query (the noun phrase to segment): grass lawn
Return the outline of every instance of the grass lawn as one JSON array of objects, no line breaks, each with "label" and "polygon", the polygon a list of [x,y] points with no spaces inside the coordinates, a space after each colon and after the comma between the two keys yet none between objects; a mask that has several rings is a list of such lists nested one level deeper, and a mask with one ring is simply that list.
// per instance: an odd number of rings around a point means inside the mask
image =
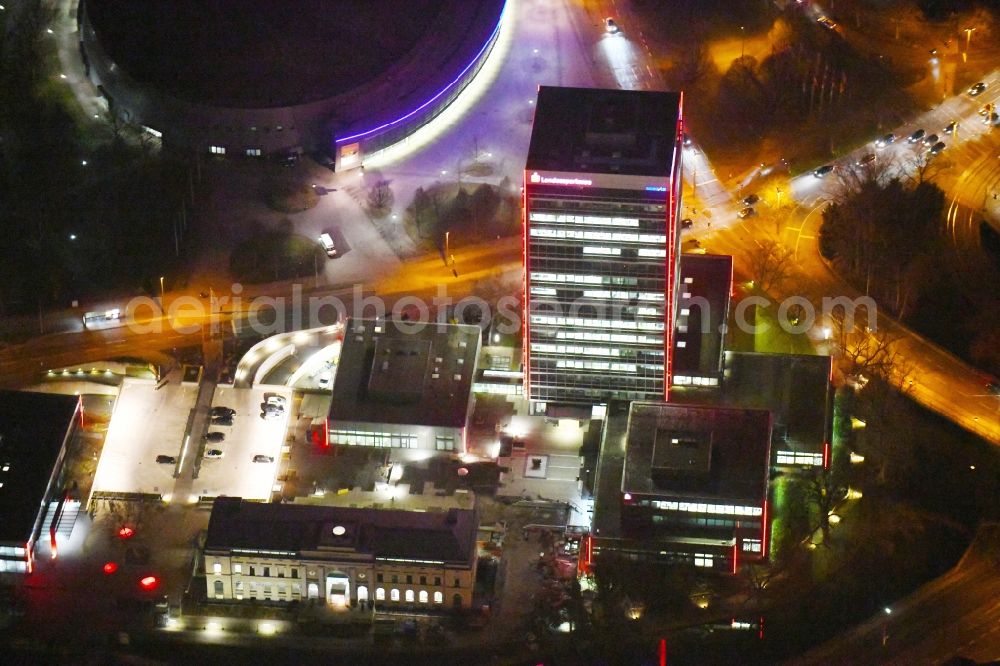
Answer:
[{"label": "grass lawn", "polygon": [[317,266],[322,265],[326,258],[324,252],[315,241],[305,237],[280,231],[266,231],[244,241],[235,248],[230,257],[230,270],[235,280],[248,283],[257,283],[277,281],[311,275],[317,270]]}]

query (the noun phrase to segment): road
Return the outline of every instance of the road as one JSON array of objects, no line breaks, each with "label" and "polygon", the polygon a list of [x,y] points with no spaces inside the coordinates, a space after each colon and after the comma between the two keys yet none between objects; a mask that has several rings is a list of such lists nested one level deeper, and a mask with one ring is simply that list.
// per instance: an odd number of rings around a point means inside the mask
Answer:
[{"label": "road", "polygon": [[902,664],[913,666],[941,664],[954,657],[963,657],[979,663],[994,662],[1000,658],[1000,577],[996,576],[996,568],[1000,559],[1000,526],[994,524],[983,527],[964,558],[955,568],[892,606],[889,613],[882,613],[851,631],[789,662],[785,666],[806,666],[814,664]]}]

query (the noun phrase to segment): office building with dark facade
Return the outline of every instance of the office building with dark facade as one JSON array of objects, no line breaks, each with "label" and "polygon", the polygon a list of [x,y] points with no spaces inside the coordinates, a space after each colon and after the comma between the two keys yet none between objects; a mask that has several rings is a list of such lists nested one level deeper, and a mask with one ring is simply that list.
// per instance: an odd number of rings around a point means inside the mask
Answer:
[{"label": "office building with dark facade", "polygon": [[678,271],[679,210],[681,195],[682,95],[678,93],[586,89],[541,86],[539,90],[524,180],[525,385],[528,396],[539,413],[552,404],[591,405],[614,400],[664,400],[669,390]]},{"label": "office building with dark facade", "polygon": [[678,302],[672,369],[672,383],[675,388],[674,398],[686,401],[679,394],[682,387],[701,387],[718,388],[721,383],[725,333],[730,303],[733,278],[733,260],[731,256],[686,254],[681,257]]},{"label": "office building with dark facade", "polygon": [[767,557],[771,416],[764,410],[643,402],[633,402],[626,413],[610,415],[598,465],[597,491],[591,552],[593,557],[609,551],[637,560],[667,562],[685,561],[705,569],[735,573],[742,562],[757,561]]}]

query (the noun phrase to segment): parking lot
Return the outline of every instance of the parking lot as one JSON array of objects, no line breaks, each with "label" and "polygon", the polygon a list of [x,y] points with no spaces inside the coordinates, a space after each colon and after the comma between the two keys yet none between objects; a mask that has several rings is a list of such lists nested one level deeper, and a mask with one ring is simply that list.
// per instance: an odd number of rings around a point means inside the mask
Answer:
[{"label": "parking lot", "polygon": [[148,493],[168,495],[173,493],[175,464],[158,464],[155,459],[160,455],[171,456],[180,462],[188,418],[197,398],[197,385],[172,382],[157,390],[155,380],[125,378],[122,384],[109,425],[104,447],[95,475],[93,491],[127,493]]},{"label": "parking lot", "polygon": [[[255,499],[269,499],[281,458],[290,414],[294,407],[291,390],[272,387],[248,389],[219,386],[216,391],[212,405],[232,408],[236,410],[232,426],[211,425],[208,432],[223,432],[226,439],[219,443],[205,442],[203,447],[192,452],[201,454],[210,449],[220,449],[224,456],[217,459],[202,457],[196,467],[198,473],[192,484],[191,493],[197,497],[226,495]],[[265,395],[281,395],[285,400],[285,412],[279,416],[267,419],[262,418],[261,404],[265,399]],[[274,462],[254,462],[254,456],[269,456]]]}]

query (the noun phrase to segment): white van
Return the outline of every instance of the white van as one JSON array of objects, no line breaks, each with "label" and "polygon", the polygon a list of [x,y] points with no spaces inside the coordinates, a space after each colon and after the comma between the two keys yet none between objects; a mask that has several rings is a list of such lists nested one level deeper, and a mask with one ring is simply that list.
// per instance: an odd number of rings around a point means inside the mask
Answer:
[{"label": "white van", "polygon": [[338,254],[332,238],[329,233],[322,233],[319,237],[319,242],[325,251],[328,257],[333,258]]}]

